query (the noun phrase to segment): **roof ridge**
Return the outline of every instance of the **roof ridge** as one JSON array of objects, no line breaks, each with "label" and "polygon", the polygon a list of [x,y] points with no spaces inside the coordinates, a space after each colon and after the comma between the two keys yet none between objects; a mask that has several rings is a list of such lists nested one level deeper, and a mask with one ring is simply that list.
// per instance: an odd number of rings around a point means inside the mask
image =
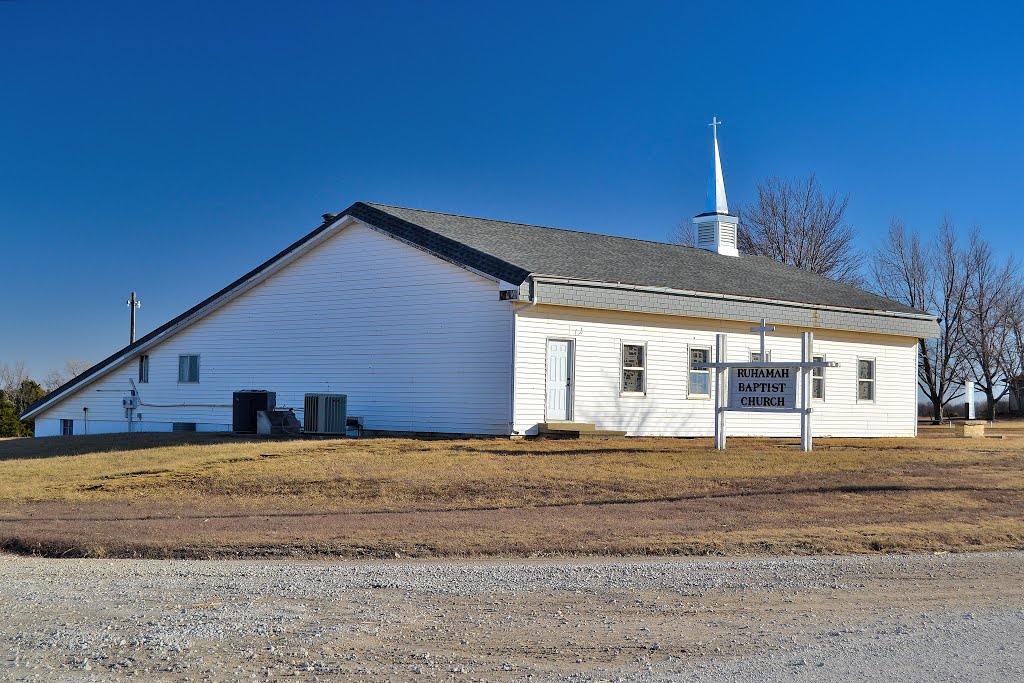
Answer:
[{"label": "roof ridge", "polygon": [[632,237],[628,237],[584,230],[550,226],[491,218],[446,212],[384,204],[376,202],[362,202],[370,206],[383,209],[389,208],[433,214],[438,215],[500,223],[580,234],[613,238],[659,245],[704,251],[713,254],[713,252],[693,246]]}]

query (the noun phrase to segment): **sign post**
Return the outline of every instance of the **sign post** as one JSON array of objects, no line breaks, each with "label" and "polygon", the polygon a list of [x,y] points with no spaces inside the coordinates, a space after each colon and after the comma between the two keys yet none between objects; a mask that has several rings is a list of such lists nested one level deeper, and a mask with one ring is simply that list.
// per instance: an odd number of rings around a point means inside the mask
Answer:
[{"label": "sign post", "polygon": [[801,361],[803,365],[801,369],[801,450],[805,452],[812,452],[811,407],[809,385],[811,381],[811,370],[807,363],[813,362],[813,332],[802,332],[801,337]]},{"label": "sign post", "polygon": [[[726,434],[725,430],[726,408],[726,393],[725,389],[727,369],[720,367],[715,369],[715,422],[714,426],[715,448],[723,451],[726,447]],[[716,334],[716,358],[724,358],[727,354],[727,339],[725,334]]]},{"label": "sign post", "polygon": [[[714,432],[714,445],[719,451],[726,448],[726,412],[775,412],[796,413],[800,414],[800,447],[805,453],[812,450],[811,398],[814,368],[838,367],[838,363],[813,360],[813,332],[801,332],[801,356],[799,362],[766,362],[766,332],[776,330],[762,318],[760,326],[750,329],[760,334],[760,362],[728,362],[721,360],[727,357],[727,339],[725,334],[716,335],[716,362],[700,364],[694,367],[715,369]],[[800,397],[797,401],[797,383]]]}]

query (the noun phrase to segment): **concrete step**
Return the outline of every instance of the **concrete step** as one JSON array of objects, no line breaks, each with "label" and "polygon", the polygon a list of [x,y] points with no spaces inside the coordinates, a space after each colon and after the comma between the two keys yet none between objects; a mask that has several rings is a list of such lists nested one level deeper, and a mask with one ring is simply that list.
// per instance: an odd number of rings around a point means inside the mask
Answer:
[{"label": "concrete step", "polygon": [[568,421],[554,421],[556,422],[541,423],[538,427],[541,432],[591,432],[596,430],[596,425],[592,423],[587,423]]},{"label": "concrete step", "polygon": [[573,439],[582,440],[596,440],[625,437],[627,432],[621,431],[596,429],[596,425],[591,423],[569,422],[551,422],[538,425],[538,437],[543,438]]}]

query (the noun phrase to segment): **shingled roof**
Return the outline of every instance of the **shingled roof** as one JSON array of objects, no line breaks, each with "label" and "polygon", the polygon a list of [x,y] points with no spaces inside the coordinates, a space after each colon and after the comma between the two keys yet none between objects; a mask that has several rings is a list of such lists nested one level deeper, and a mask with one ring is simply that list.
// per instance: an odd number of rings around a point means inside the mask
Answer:
[{"label": "shingled roof", "polygon": [[516,285],[533,275],[657,287],[818,305],[912,314],[923,312],[857,288],[764,257],[745,255],[733,257],[691,247],[576,231],[360,202],[347,209],[345,213],[445,257]]},{"label": "shingled roof", "polygon": [[523,284],[530,275],[655,287],[884,312],[920,315],[924,313],[866,291],[761,257],[721,255],[697,248],[584,232],[375,204],[357,202],[335,217],[327,216],[320,226],[263,263],[198,304],[95,365],[26,408],[22,417],[28,417],[56,398],[102,374],[146,345],[247,283],[337,223],[340,218],[347,215],[451,261],[515,285]]}]

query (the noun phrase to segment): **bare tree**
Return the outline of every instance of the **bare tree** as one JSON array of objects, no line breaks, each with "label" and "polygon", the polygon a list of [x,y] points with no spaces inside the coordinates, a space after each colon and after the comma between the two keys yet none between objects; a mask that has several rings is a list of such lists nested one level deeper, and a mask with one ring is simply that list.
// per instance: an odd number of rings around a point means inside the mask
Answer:
[{"label": "bare tree", "polygon": [[820,187],[815,174],[811,173],[806,179],[784,180],[772,177],[757,186],[758,197],[755,206],[740,211],[739,248],[746,253],[764,256],[844,282],[858,284],[862,282],[859,270],[861,261],[859,252],[855,247],[855,231],[844,221],[849,196],[839,197],[835,192],[826,195]]},{"label": "bare tree", "polygon": [[44,378],[42,384],[43,387],[47,393],[51,392],[63,385],[67,380],[64,375],[59,369],[53,368],[47,374]]},{"label": "bare tree", "polygon": [[86,370],[92,365],[89,362],[81,359],[69,359],[64,362],[63,370],[55,369],[51,369],[44,380],[43,385],[47,392],[52,391],[66,383]]},{"label": "bare tree", "polygon": [[1021,287],[1015,275],[1015,262],[1011,256],[1002,261],[994,255],[991,247],[976,230],[971,236],[968,252],[968,266],[970,270],[968,297],[965,321],[964,346],[968,367],[977,387],[985,394],[987,401],[987,420],[994,420],[997,403],[1010,391],[1006,380],[1020,373],[1021,358],[1016,353],[1011,322],[1013,311],[1021,295]]},{"label": "bare tree", "polygon": [[1018,293],[1013,298],[1007,320],[1011,335],[1011,345],[1010,349],[1011,357],[1016,363],[1016,368],[1010,368],[1006,381],[1009,390],[1014,391],[1017,398],[1016,413],[1021,414],[1024,410],[1021,399],[1024,398],[1020,391],[1024,382],[1024,340],[1024,287],[1018,283]]},{"label": "bare tree", "polygon": [[24,381],[30,379],[23,361],[19,361],[11,365],[0,361],[0,398],[13,401]]},{"label": "bare tree", "polygon": [[22,421],[18,418],[28,405],[42,397],[45,393],[40,385],[29,377],[24,362],[19,361],[11,365],[0,363],[0,436],[22,436],[31,435],[32,425],[31,421]]},{"label": "bare tree", "polygon": [[688,220],[684,220],[679,222],[670,236],[669,243],[685,246],[696,247],[696,236],[693,222]]},{"label": "bare tree", "polygon": [[932,405],[933,421],[938,422],[943,419],[945,407],[957,397],[965,372],[962,354],[964,343],[964,321],[969,285],[969,272],[966,254],[957,242],[955,229],[950,218],[945,216],[934,239],[922,248],[919,236],[914,230],[908,234],[902,222],[895,218],[891,220],[886,242],[876,250],[872,265],[872,278],[879,292],[886,297],[935,315],[939,322],[939,337],[933,340],[919,339],[918,385]]}]

